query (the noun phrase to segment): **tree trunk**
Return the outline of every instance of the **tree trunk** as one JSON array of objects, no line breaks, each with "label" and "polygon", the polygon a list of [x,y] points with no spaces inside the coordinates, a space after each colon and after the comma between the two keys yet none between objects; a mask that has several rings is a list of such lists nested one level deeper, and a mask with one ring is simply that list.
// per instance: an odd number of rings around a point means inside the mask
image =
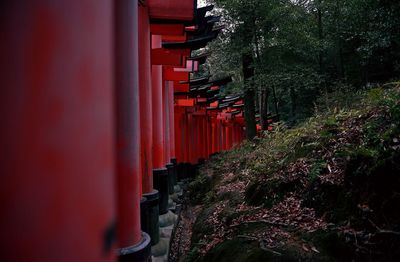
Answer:
[{"label": "tree trunk", "polygon": [[290,86],[290,87],[289,91],[290,89],[291,106],[291,113],[292,117],[295,117],[296,113],[296,96],[295,91],[293,86]]},{"label": "tree trunk", "polygon": [[339,79],[343,79],[345,75],[344,69],[343,54],[342,42],[340,34],[340,29],[341,25],[339,24],[341,20],[341,7],[339,3],[339,0],[336,0],[335,12],[336,20],[335,18],[336,28],[336,35],[337,55],[337,63]]},{"label": "tree trunk", "polygon": [[[321,11],[322,5],[322,0],[319,0],[318,3],[317,14],[318,12],[318,33],[320,45],[323,43],[324,36],[323,35],[322,10]],[[319,57],[319,74],[323,76],[325,72],[323,60],[323,51],[321,50],[322,46],[320,46]],[[324,78],[320,85],[321,89],[324,90],[325,100],[326,107],[328,107],[328,86],[324,76]]]},{"label": "tree trunk", "polygon": [[268,90],[265,88],[260,87],[259,99],[259,103],[260,117],[261,130],[267,130],[268,128]]},{"label": "tree trunk", "polygon": [[251,54],[243,54],[242,59],[243,73],[245,85],[244,92],[244,108],[245,112],[244,113],[245,117],[246,129],[246,136],[248,140],[253,140],[256,135],[256,124],[255,115],[254,86],[254,82],[252,78],[254,75],[253,58]]},{"label": "tree trunk", "polygon": [[278,120],[279,122],[279,112],[278,101],[276,95],[276,89],[274,85],[272,87],[273,95],[274,103],[275,113]]},{"label": "tree trunk", "polygon": [[[317,14],[318,16],[318,34],[320,45],[322,44],[323,38],[323,33],[322,14],[321,7],[322,1],[320,0],[318,2]],[[322,74],[324,73],[323,64],[323,57],[322,46],[320,46],[319,55],[319,68],[320,74]]]}]

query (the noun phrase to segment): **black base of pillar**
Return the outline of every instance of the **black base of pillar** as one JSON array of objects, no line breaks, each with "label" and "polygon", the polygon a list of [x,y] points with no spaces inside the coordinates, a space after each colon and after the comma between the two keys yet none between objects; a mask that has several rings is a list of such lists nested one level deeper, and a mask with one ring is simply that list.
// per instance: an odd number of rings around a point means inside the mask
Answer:
[{"label": "black base of pillar", "polygon": [[158,243],[160,238],[159,231],[159,193],[156,189],[152,192],[143,194],[143,196],[146,200],[141,207],[141,229],[149,235],[151,239],[151,244],[152,246]]},{"label": "black base of pillar", "polygon": [[134,246],[124,248],[117,250],[118,260],[120,262],[148,262],[151,257],[151,243],[150,236],[142,231],[142,239],[140,243]]},{"label": "black base of pillar", "polygon": [[219,155],[219,153],[217,151],[216,153],[212,153],[210,156],[211,159],[213,157]]},{"label": "black base of pillar", "polygon": [[203,158],[199,158],[198,161],[198,165],[203,165],[205,163],[205,159]]},{"label": "black base of pillar", "polygon": [[173,175],[174,171],[174,165],[171,163],[170,163],[166,165],[166,167],[168,171],[168,184],[169,192],[171,195],[174,191],[174,184],[173,179],[174,173]]},{"label": "black base of pillar", "polygon": [[173,163],[174,168],[173,177],[173,181],[174,185],[177,185],[178,180],[177,169],[177,160],[176,158],[172,158],[171,161],[172,165]]},{"label": "black base of pillar", "polygon": [[168,199],[169,195],[168,178],[168,170],[167,168],[163,168],[161,169],[154,169],[153,172],[153,180],[154,188],[158,190],[159,192],[159,215],[162,215],[168,212]]},{"label": "black base of pillar", "polygon": [[185,169],[186,171],[185,163],[179,163],[177,166],[177,171],[178,181],[181,181],[186,178],[186,174]]},{"label": "black base of pillar", "polygon": [[186,163],[186,170],[187,178],[193,179],[196,176],[197,172],[197,165],[194,165],[190,163]]}]

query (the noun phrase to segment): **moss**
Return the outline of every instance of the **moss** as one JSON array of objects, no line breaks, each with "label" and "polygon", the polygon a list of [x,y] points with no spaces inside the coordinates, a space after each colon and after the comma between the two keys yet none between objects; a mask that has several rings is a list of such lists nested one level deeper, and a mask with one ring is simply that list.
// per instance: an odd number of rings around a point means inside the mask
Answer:
[{"label": "moss", "polygon": [[367,94],[367,99],[369,103],[376,105],[380,104],[382,101],[383,96],[384,98],[384,90],[381,88],[376,88],[369,90]]},{"label": "moss", "polygon": [[326,230],[318,230],[318,231],[302,235],[303,239],[309,242],[314,243],[318,251],[320,252],[318,261],[352,261],[352,258],[354,258],[354,252],[349,244],[347,244],[343,236],[339,233],[334,231]]},{"label": "moss", "polygon": [[228,201],[232,204],[230,205],[235,205],[240,203],[243,202],[242,198],[239,192],[229,191],[221,193],[217,196],[217,200],[219,201],[230,200]]},{"label": "moss", "polygon": [[262,184],[257,181],[254,181],[248,186],[245,192],[245,199],[248,204],[253,205],[255,206],[260,205],[264,202],[265,198],[265,196],[268,192],[268,190],[266,186]]},{"label": "moss", "polygon": [[216,246],[206,254],[206,256],[198,260],[199,261],[210,262],[214,261],[223,262],[247,262],[270,261],[297,261],[295,260],[281,260],[282,258],[272,253],[259,248],[257,242],[251,242],[240,239],[235,239],[231,240],[225,241],[224,242]]},{"label": "moss", "polygon": [[289,244],[282,248],[274,250],[263,249],[259,247],[258,241],[254,241],[238,238],[232,240],[228,240],[216,246],[205,255],[206,256],[193,261],[201,262],[205,261],[238,262],[249,262],[268,261],[277,262],[318,261],[322,262],[345,261],[351,261],[351,250],[349,250],[347,246],[343,245],[342,246],[343,240],[336,236],[336,234],[324,233],[320,233],[317,235],[310,238],[321,243],[319,247],[321,253],[309,252],[304,252],[301,245],[294,243]]},{"label": "moss", "polygon": [[315,179],[310,185],[308,189],[305,192],[303,205],[313,208],[319,216],[324,216],[329,222],[339,223],[346,220],[351,218],[352,214],[358,211],[357,206],[357,200],[355,200],[353,195],[347,191],[340,185],[328,184],[323,184],[319,179]]},{"label": "moss", "polygon": [[258,206],[262,205],[269,208],[273,206],[276,203],[282,200],[287,193],[288,192],[293,191],[297,183],[295,181],[289,182],[284,182],[277,180],[272,180],[267,182],[254,182],[246,189],[245,194],[245,199],[247,203],[254,206]]},{"label": "moss", "polygon": [[261,230],[265,230],[266,226],[265,223],[264,223],[258,222],[260,223],[244,223],[239,226],[236,228],[239,235],[246,235],[254,233]]},{"label": "moss", "polygon": [[207,218],[212,214],[214,210],[214,206],[210,206],[210,207],[203,209],[198,216],[192,228],[192,236],[191,240],[192,246],[193,247],[197,244],[198,244],[202,237],[204,235],[208,233],[212,230],[212,226],[207,223]]},{"label": "moss", "polygon": [[195,180],[190,183],[188,187],[189,195],[189,197],[193,205],[202,204],[208,204],[213,202],[215,198],[215,193],[213,190],[214,187],[220,178],[219,176],[214,174],[219,174],[212,171],[212,175],[208,174],[200,173],[200,174],[196,176]]}]

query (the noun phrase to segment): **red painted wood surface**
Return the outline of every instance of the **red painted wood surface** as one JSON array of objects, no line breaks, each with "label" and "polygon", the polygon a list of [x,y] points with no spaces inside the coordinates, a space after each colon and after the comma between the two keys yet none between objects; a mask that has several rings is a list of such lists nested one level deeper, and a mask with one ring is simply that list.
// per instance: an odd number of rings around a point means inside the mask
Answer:
[{"label": "red painted wood surface", "polygon": [[168,114],[169,112],[169,123],[170,133],[169,131],[170,139],[170,157],[171,159],[176,158],[176,154],[175,137],[175,133],[174,122],[175,124],[174,115],[175,117],[174,110],[174,83],[171,81],[169,81],[168,86],[168,94],[169,98],[168,102],[169,108]]},{"label": "red painted wood surface", "polygon": [[164,80],[167,81],[188,81],[189,79],[189,73],[185,72],[176,72],[172,69],[174,68],[163,67],[163,72]]},{"label": "red painted wood surface", "polygon": [[184,63],[184,59],[182,55],[182,54],[174,52],[158,47],[159,48],[152,49],[151,59],[151,63],[154,65],[161,65],[178,66],[182,66]]},{"label": "red painted wood surface", "polygon": [[[113,114],[113,27],[112,2],[107,0],[35,1],[22,0],[3,3],[0,27],[0,81],[1,85],[0,110],[2,125],[0,131],[1,151],[0,166],[1,180],[0,184],[1,216],[0,228],[2,236],[1,241],[1,261],[115,261],[113,251],[104,247],[104,236],[115,218],[114,180],[115,176]],[[132,242],[139,240],[133,236]]]},{"label": "red painted wood surface", "polygon": [[197,1],[191,0],[148,0],[145,2],[149,5],[150,13],[151,18],[163,19],[172,20],[185,20],[190,21],[194,19],[194,10],[197,5]]},{"label": "red painted wood surface", "polygon": [[213,154],[212,147],[212,131],[213,133],[211,118],[208,118],[207,133],[207,156],[211,156],[209,155]]},{"label": "red painted wood surface", "polygon": [[140,110],[141,150],[141,161],[142,183],[142,187],[143,193],[149,193],[153,191],[153,156],[152,158],[153,153],[152,149],[153,145],[153,134],[152,130],[153,126],[152,115],[152,86],[151,81],[152,77],[151,72],[152,68],[151,63],[151,40],[149,19],[148,12],[148,8],[145,6],[139,6],[139,63],[139,84]]},{"label": "red painted wood surface", "polygon": [[185,33],[183,34],[167,35],[163,35],[162,40],[164,42],[186,42],[187,40],[187,34]]},{"label": "red painted wood surface", "polygon": [[189,92],[190,90],[190,85],[188,84],[180,84],[179,81],[174,81],[174,92]]},{"label": "red painted wood surface", "polygon": [[139,98],[139,84],[138,31],[138,12],[137,1],[117,1],[115,7],[115,91],[115,104],[117,120],[116,127],[117,191],[118,202],[117,209],[117,225],[118,247],[123,248],[138,244],[141,240],[140,219],[141,176],[140,163],[140,121]]},{"label": "red painted wood surface", "polygon": [[170,155],[170,142],[171,144],[170,137],[170,116],[169,112],[170,108],[169,103],[169,90],[168,92],[169,86],[169,81],[163,81],[163,104],[164,132],[164,139],[165,143],[164,150],[165,161],[165,165],[170,163],[171,156]]},{"label": "red painted wood surface", "polygon": [[174,118],[175,138],[175,142],[176,158],[178,163],[185,163],[184,154],[185,141],[184,136],[185,135],[184,128],[185,128],[184,121],[185,116],[184,111],[182,108],[175,105],[174,112]]},{"label": "red painted wood surface", "polygon": [[150,27],[151,33],[154,35],[168,35],[175,36],[184,35],[184,32],[185,28],[183,24],[151,24]]},{"label": "red painted wood surface", "polygon": [[185,146],[186,144],[184,153],[185,159],[185,163],[189,163],[191,160],[191,151],[190,131],[191,131],[190,128],[191,115],[189,114],[187,109],[185,109],[184,124],[185,130],[184,136],[185,144]]},{"label": "red painted wood surface", "polygon": [[[152,65],[152,99],[153,133],[153,154],[152,152],[153,160],[153,167],[157,169],[163,168],[165,164],[164,147],[165,146],[164,137],[163,101],[162,92],[162,65]],[[161,36],[152,36],[152,49],[161,47]]]}]

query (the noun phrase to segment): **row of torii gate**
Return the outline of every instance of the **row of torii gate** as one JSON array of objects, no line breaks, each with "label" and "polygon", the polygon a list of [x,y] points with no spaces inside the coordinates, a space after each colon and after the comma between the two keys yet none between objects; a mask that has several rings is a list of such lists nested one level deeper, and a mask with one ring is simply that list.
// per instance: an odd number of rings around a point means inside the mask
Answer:
[{"label": "row of torii gate", "polygon": [[218,152],[228,150],[242,141],[244,137],[243,100],[241,95],[222,96],[219,89],[230,82],[232,78],[213,79],[208,76],[192,77],[206,60],[208,54],[201,50],[218,35],[222,27],[218,25],[219,17],[206,14],[214,7],[197,8],[196,0],[70,0],[66,1],[22,0],[3,4],[1,20],[1,76],[2,90],[0,112],[2,120],[1,137],[2,149],[1,168],[2,230],[1,250],[4,261],[147,261],[151,256],[151,246],[156,246],[160,240],[159,215],[168,221],[170,196],[179,191],[176,180],[189,176],[193,167]]}]

